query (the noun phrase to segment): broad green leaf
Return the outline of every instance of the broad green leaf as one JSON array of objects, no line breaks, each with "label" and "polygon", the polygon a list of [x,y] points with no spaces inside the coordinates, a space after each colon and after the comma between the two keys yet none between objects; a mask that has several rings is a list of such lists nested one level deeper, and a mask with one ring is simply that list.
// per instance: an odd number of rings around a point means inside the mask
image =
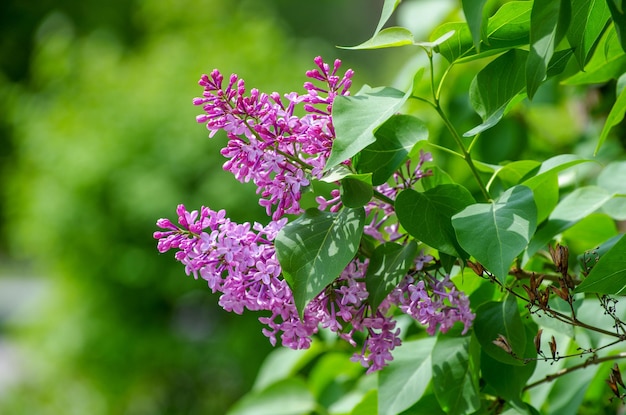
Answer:
[{"label": "broad green leaf", "polygon": [[405,162],[415,144],[428,138],[428,129],[422,121],[413,116],[400,114],[394,115],[378,128],[375,133],[376,141],[368,146],[360,152],[355,166],[359,173],[372,173],[372,185],[381,185]]},{"label": "broad green leaf", "polygon": [[451,218],[460,246],[471,255],[503,282],[513,261],[526,247],[536,228],[536,220],[537,212],[532,192],[527,186],[516,186],[509,189],[498,198],[490,203],[476,204],[471,205]]},{"label": "broad green leaf", "polygon": [[227,415],[299,415],[312,412],[316,407],[316,403],[305,382],[299,378],[290,378],[278,382],[259,392],[247,394],[231,408]]},{"label": "broad green leaf", "polygon": [[626,162],[622,161],[610,163],[602,170],[597,179],[597,185],[620,196],[616,197],[609,201],[604,205],[602,210],[616,220],[626,220]]},{"label": "broad green leaf", "polygon": [[617,79],[626,72],[626,54],[622,48],[615,34],[615,30],[605,30],[594,52],[585,67],[584,72],[580,72],[563,81],[565,85],[576,85],[604,83],[612,79]]},{"label": "broad green leaf", "polygon": [[477,378],[477,362],[471,362],[470,347],[471,337],[455,337],[441,334],[437,337],[437,341],[432,353],[432,369],[433,389],[442,409],[448,414],[469,414],[480,408],[480,401]]},{"label": "broad green leaf", "polygon": [[285,379],[294,375],[297,371],[316,357],[323,351],[319,345],[313,344],[310,348],[305,350],[295,350],[288,348],[276,348],[266,357],[258,372],[252,391],[259,392],[276,382]]},{"label": "broad green leaf", "polygon": [[435,345],[435,337],[427,337],[419,340],[405,342],[393,351],[394,360],[383,370],[379,373],[378,406],[380,415],[395,415],[410,407],[421,398],[428,386],[432,377],[432,369],[431,354]]},{"label": "broad green leaf", "polygon": [[384,25],[389,19],[399,4],[400,4],[401,0],[385,0],[383,6],[378,24],[376,28],[375,33],[376,34],[381,31]]},{"label": "broad green leaf", "polygon": [[606,120],[594,151],[594,156],[598,152],[600,148],[603,144],[612,128],[620,123],[624,118],[626,111],[626,88],[621,91],[621,92],[618,96]]},{"label": "broad green leaf", "polygon": [[475,201],[469,191],[461,185],[455,184],[443,184],[422,193],[409,189],[403,191],[396,197],[395,208],[399,223],[415,238],[440,251],[456,257],[462,257],[467,258],[467,254],[459,245],[451,220],[453,216]]},{"label": "broad green leaf", "polygon": [[371,179],[371,174],[364,174],[354,175],[354,174],[341,179],[341,187],[340,191],[342,203],[346,206],[352,208],[357,208],[365,205],[373,198],[373,189]]},{"label": "broad green leaf", "polygon": [[489,181],[490,183],[499,177],[505,189],[521,183],[531,172],[538,169],[541,163],[533,160],[520,160],[509,163],[505,165],[494,173]]},{"label": "broad green leaf", "polygon": [[527,337],[523,322],[518,310],[517,303],[514,296],[508,295],[504,301],[493,301],[484,303],[477,308],[476,313],[476,317],[473,323],[474,331],[476,337],[481,346],[483,351],[493,358],[503,363],[518,366],[522,366],[524,362],[513,357],[502,348],[493,343],[500,335],[505,337],[513,352],[518,358],[524,359],[527,345]]},{"label": "broad green leaf", "polygon": [[623,50],[626,51],[626,15],[625,11],[614,2],[609,0],[607,2],[611,15],[612,19],[614,23],[614,28],[620,43]]},{"label": "broad green leaf", "polygon": [[[618,234],[618,230],[616,226],[616,221],[605,213],[597,212],[589,215],[585,217],[561,234],[562,244],[568,247],[572,253],[580,253],[594,248]],[[614,199],[610,199],[605,205],[611,202]]]},{"label": "broad green leaf", "polygon": [[326,286],[336,279],[346,266],[354,257],[358,249],[364,225],[364,210],[344,208],[338,213],[323,212],[313,208],[307,210],[304,214],[294,221],[288,224],[280,231],[275,240],[276,253],[285,279],[289,284],[292,290],[295,304],[301,316],[308,302],[321,292]]},{"label": "broad green leaf", "polygon": [[432,171],[432,175],[427,176],[420,179],[419,184],[421,184],[424,190],[428,190],[443,184],[454,184],[453,180],[449,174],[436,165],[434,165],[430,168]]},{"label": "broad green leaf", "polygon": [[414,260],[417,253],[417,243],[412,241],[405,245],[401,245],[393,242],[384,243],[376,248],[370,260],[365,278],[366,287],[369,294],[368,300],[373,310],[376,310],[380,304],[387,296],[399,283],[406,275]]},{"label": "broad green leaf", "polygon": [[480,52],[481,40],[486,29],[484,22],[484,7],[487,0],[462,0],[462,6],[472,37],[474,46],[478,52]]},{"label": "broad green leaf", "polygon": [[421,399],[415,403],[412,407],[400,413],[399,415],[447,415],[441,408],[436,398],[435,394],[431,391],[430,391],[423,395]]},{"label": "broad green leaf", "polygon": [[557,174],[566,169],[585,162],[591,162],[592,160],[583,158],[577,155],[569,154],[560,154],[562,155],[555,156],[543,162],[534,176],[525,180],[522,184],[534,190],[546,180],[552,179],[554,174]]},{"label": "broad green leaf", "polygon": [[610,15],[606,0],[571,0],[572,18],[567,33],[567,37],[571,46],[574,48],[574,54],[580,68],[584,68],[596,47],[602,34],[608,26]]},{"label": "broad green leaf", "polygon": [[488,19],[486,33],[483,35],[487,38],[481,45],[479,49],[481,53],[477,54],[471,29],[466,22],[457,22],[445,23],[437,28],[432,34],[430,38],[436,38],[454,29],[454,35],[435,49],[439,53],[443,55],[450,63],[475,59],[506,51],[511,48],[529,43],[530,15],[532,2],[524,1],[513,1],[503,4],[493,16]]},{"label": "broad green leaf", "polygon": [[575,190],[560,201],[549,217],[547,222],[541,225],[530,242],[527,251],[527,255],[531,256],[540,249],[544,247],[554,236],[569,228],[583,218],[599,209],[614,196],[611,193],[599,187],[593,186],[586,186]]},{"label": "broad green leaf", "polygon": [[[326,352],[321,355],[312,368],[307,376],[307,382],[309,389],[317,399],[331,398],[333,395],[336,399],[347,393],[353,388],[351,380],[357,380],[363,373],[362,368],[350,360],[350,355],[342,352]],[[350,382],[350,386],[345,384]]]},{"label": "broad green leaf", "polygon": [[344,161],[349,159],[376,140],[374,134],[376,129],[400,109],[412,91],[412,86],[407,94],[395,89],[387,87],[371,88],[365,85],[355,96],[337,96],[334,101],[332,113],[336,137],[333,143],[331,154],[325,166],[325,172]]},{"label": "broad green leaf", "polygon": [[548,66],[554,53],[556,46],[559,42],[564,34],[570,17],[570,0],[534,0],[531,14],[530,37],[530,47],[528,57],[526,61],[526,91],[529,99],[532,99],[540,84],[546,79]]},{"label": "broad green leaf", "polygon": [[508,106],[515,98],[523,93],[525,86],[524,68],[528,52],[517,49],[513,49],[494,60],[479,72],[473,80],[470,87],[470,100],[474,110],[483,118],[483,123],[464,134],[465,137],[473,136],[495,125],[503,116]]},{"label": "broad green leaf", "polygon": [[600,257],[600,260],[595,265],[585,280],[576,288],[576,292],[587,292],[603,294],[621,295],[626,293],[626,237],[622,236],[618,242],[604,255]]},{"label": "broad green leaf", "polygon": [[363,398],[353,409],[350,413],[350,415],[378,415],[378,391],[374,389],[366,393]]},{"label": "broad green leaf", "polygon": [[412,33],[408,29],[401,27],[390,27],[384,29],[377,33],[370,39],[358,45],[350,47],[340,47],[343,49],[353,50],[386,48],[410,45],[414,45],[414,38]]},{"label": "broad green leaf", "polygon": [[[482,351],[480,364],[481,368],[482,379],[502,397],[509,401],[514,401],[519,400],[523,389],[526,383],[533,373],[537,364],[537,360],[532,360],[526,364],[520,366],[504,363],[492,357],[484,351]],[[533,356],[536,352],[533,339],[538,329],[537,325],[533,323],[527,323],[523,325],[526,333],[526,345],[524,355],[526,357]]]}]

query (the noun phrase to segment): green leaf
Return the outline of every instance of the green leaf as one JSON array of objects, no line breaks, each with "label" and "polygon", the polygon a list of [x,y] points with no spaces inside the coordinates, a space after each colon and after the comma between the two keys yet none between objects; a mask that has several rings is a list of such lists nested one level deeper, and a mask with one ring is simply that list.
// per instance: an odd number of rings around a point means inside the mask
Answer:
[{"label": "green leaf", "polygon": [[231,408],[227,415],[299,415],[312,412],[316,407],[316,403],[305,382],[299,378],[291,378],[278,382],[259,392],[246,395]]},{"label": "green leaf", "polygon": [[350,415],[378,415],[378,391],[374,389],[366,393],[361,401],[354,407],[350,413]]},{"label": "green leaf", "polygon": [[564,29],[568,26],[570,15],[570,0],[534,0],[531,14],[530,37],[530,47],[528,57],[526,61],[526,93],[531,100],[540,84],[546,79],[548,66],[554,53],[555,49],[565,32]]},{"label": "green leaf", "polygon": [[406,275],[414,260],[417,253],[417,243],[412,241],[405,245],[390,242],[384,243],[376,248],[370,260],[365,278],[366,287],[369,294],[368,300],[373,310],[376,310],[380,304],[387,296],[399,283]]},{"label": "green leaf", "polygon": [[527,255],[531,256],[540,249],[544,247],[554,236],[569,228],[583,218],[601,208],[613,195],[607,191],[599,187],[593,186],[586,186],[575,190],[561,200],[549,217],[548,221],[540,226],[530,243],[527,250]]},{"label": "green leaf", "polygon": [[543,162],[534,176],[525,180],[522,184],[534,190],[538,188],[544,181],[552,179],[554,175],[566,169],[574,166],[578,164],[593,161],[593,160],[583,158],[577,155],[569,154],[560,154],[562,155],[555,156]]},{"label": "green leaf", "polygon": [[[503,4],[493,16],[488,19],[486,32],[484,35],[485,39],[481,44],[480,49],[475,47],[473,33],[468,24],[463,22],[457,22],[445,23],[434,30],[430,38],[436,38],[454,29],[454,35],[434,49],[450,62],[462,62],[492,55],[496,53],[500,53],[517,46],[527,45],[529,41],[530,15],[532,2],[524,1],[514,1]],[[469,24],[476,25],[475,20]],[[477,55],[477,49],[482,53]]]},{"label": "green leaf", "polygon": [[[483,350],[481,354],[481,369],[482,379],[492,388],[496,391],[499,396],[511,401],[519,400],[523,389],[526,383],[533,373],[537,364],[537,360],[532,360],[526,364],[520,366],[504,363],[492,357]],[[531,356],[536,353],[533,339],[538,329],[537,325],[533,323],[528,323],[523,325],[526,333],[526,338],[525,357]]]},{"label": "green leaf", "polygon": [[512,101],[523,93],[525,86],[524,66],[529,52],[513,49],[499,57],[490,63],[477,74],[470,86],[470,98],[473,109],[483,118],[483,123],[464,134],[465,137],[473,136],[495,125],[503,116],[507,108]]},{"label": "green leaf", "polygon": [[626,293],[626,237],[622,236],[618,242],[604,255],[600,257],[600,260],[595,265],[585,280],[576,288],[576,292],[586,292],[603,294],[620,295]]},{"label": "green leaf", "polygon": [[611,162],[604,168],[598,176],[597,181],[597,185],[619,196],[609,201],[604,205],[602,210],[616,220],[626,220],[626,193],[626,161]]},{"label": "green leaf", "polygon": [[462,6],[467,22],[469,28],[472,35],[473,43],[477,51],[480,51],[481,44],[481,40],[485,31],[484,7],[487,1],[488,0],[462,0]]},{"label": "green leaf", "polygon": [[373,198],[373,190],[371,180],[371,174],[363,174],[355,175],[353,174],[346,177],[341,180],[341,187],[340,191],[341,195],[341,199],[344,205],[351,208],[357,208],[365,205]]},{"label": "green leaf", "polygon": [[336,137],[333,143],[331,154],[325,166],[325,172],[344,161],[349,159],[376,140],[374,134],[376,129],[400,109],[410,94],[412,86],[407,94],[395,89],[387,87],[371,88],[365,85],[355,96],[337,96],[334,101],[332,113]]},{"label": "green leaf", "polygon": [[336,279],[346,266],[354,257],[358,249],[364,225],[364,210],[344,208],[338,213],[323,212],[313,208],[307,210],[304,214],[294,221],[288,224],[280,231],[275,240],[276,253],[285,279],[289,284],[293,292],[295,304],[301,316],[308,302],[321,292],[326,286]]},{"label": "green leaf", "polygon": [[612,128],[620,123],[624,118],[626,111],[626,88],[621,91],[621,92],[618,96],[606,120],[594,151],[594,155],[596,155],[602,145],[603,144]]},{"label": "green leaf", "polygon": [[361,151],[355,165],[358,172],[363,173],[372,173],[372,184],[376,186],[385,183],[388,179],[407,158],[415,144],[428,138],[428,129],[422,121],[412,115],[394,115],[378,128],[375,133],[376,141]]},{"label": "green leaf", "polygon": [[388,367],[379,372],[378,405],[380,415],[395,415],[410,407],[421,398],[428,386],[432,377],[431,353],[435,344],[435,337],[427,337],[419,340],[405,342],[393,351],[394,360],[390,362]]},{"label": "green leaf", "polygon": [[536,217],[537,213],[532,191],[524,186],[516,186],[507,190],[496,200],[490,203],[478,204],[471,205],[452,217],[452,224],[456,232],[459,243],[463,249],[471,255],[496,276],[501,282],[505,280],[512,262],[526,247],[536,228]]},{"label": "green leaf", "polygon": [[312,344],[312,347],[305,350],[295,350],[288,348],[276,348],[267,356],[259,370],[252,389],[254,392],[259,392],[265,389],[272,384],[292,376],[300,369],[316,357],[323,351],[321,347]]},{"label": "green leaf", "polygon": [[476,311],[476,315],[473,325],[475,335],[481,346],[483,351],[496,360],[506,364],[517,366],[523,365],[523,361],[514,358],[508,353],[493,342],[501,335],[505,337],[513,352],[518,358],[524,358],[526,350],[527,338],[523,322],[518,310],[517,303],[513,295],[509,295],[503,302],[492,301],[481,304]]},{"label": "green leaf", "polygon": [[615,1],[608,0],[607,2],[611,15],[614,24],[614,28],[620,43],[623,50],[626,51],[626,16],[625,12],[622,8],[617,5]]},{"label": "green leaf", "polygon": [[399,4],[400,4],[401,0],[385,0],[383,6],[380,19],[376,28],[375,33],[376,34],[381,31],[384,25],[389,19]]},{"label": "green leaf", "polygon": [[563,81],[565,85],[580,85],[587,84],[604,83],[612,79],[617,79],[626,72],[626,54],[622,49],[620,44],[615,35],[615,31],[606,30],[602,36],[594,52],[585,68],[584,72],[580,72]]},{"label": "green leaf", "polygon": [[414,45],[414,38],[412,33],[408,29],[401,27],[389,27],[378,32],[370,39],[358,45],[350,47],[340,47],[343,49],[353,50],[374,49],[396,47],[410,45]]},{"label": "green leaf", "polygon": [[474,372],[476,363],[471,361],[470,352],[470,345],[471,337],[455,337],[441,334],[437,337],[437,341],[432,353],[433,389],[442,409],[448,414],[469,414],[480,408],[480,401],[478,387],[477,376]]},{"label": "green leaf", "polygon": [[602,34],[607,28],[609,23],[610,15],[606,0],[571,0],[572,19],[568,29],[567,36],[570,44],[574,49],[574,55],[581,69],[584,68],[596,47],[600,39]]},{"label": "green leaf", "polygon": [[467,254],[459,245],[451,220],[453,216],[475,201],[470,192],[462,186],[457,184],[443,184],[428,190],[422,193],[409,189],[403,191],[396,197],[395,208],[399,223],[414,237],[435,249],[453,256],[467,258]]}]

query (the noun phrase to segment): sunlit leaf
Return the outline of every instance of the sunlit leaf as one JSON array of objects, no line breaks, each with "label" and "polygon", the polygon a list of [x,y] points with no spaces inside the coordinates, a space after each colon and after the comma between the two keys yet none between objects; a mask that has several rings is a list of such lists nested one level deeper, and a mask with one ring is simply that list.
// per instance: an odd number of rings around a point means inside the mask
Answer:
[{"label": "sunlit leaf", "polygon": [[376,28],[375,33],[376,34],[381,31],[384,25],[389,19],[399,4],[400,4],[401,0],[384,0],[383,9],[382,9],[380,18]]},{"label": "sunlit leaf", "polygon": [[595,156],[603,144],[612,128],[620,123],[624,118],[626,111],[626,88],[621,91],[621,92],[618,96],[608,116],[607,117],[594,152]]},{"label": "sunlit leaf", "polygon": [[443,184],[421,193],[410,189],[403,190],[396,198],[395,207],[396,213],[401,224],[412,236],[432,247],[455,257],[467,257],[466,253],[459,245],[451,220],[453,216],[475,201],[469,191],[461,185],[455,184]]},{"label": "sunlit leaf", "polygon": [[343,49],[355,50],[366,49],[374,49],[396,47],[408,45],[412,45],[414,42],[414,37],[410,30],[402,27],[390,27],[382,30],[375,35],[370,39],[356,46],[348,47],[340,47]]},{"label": "sunlit leaf", "polygon": [[527,255],[531,256],[536,252],[543,247],[556,235],[571,227],[577,222],[583,218],[599,209],[614,196],[611,193],[599,187],[593,186],[586,186],[575,190],[560,201],[549,217],[547,222],[541,225],[532,239],[528,247]]},{"label": "sunlit leaf", "polygon": [[618,195],[604,205],[602,210],[616,220],[626,220],[626,161],[616,161],[605,166],[598,176],[597,181],[598,186],[599,186]]},{"label": "sunlit leaf", "polygon": [[298,378],[290,378],[278,382],[259,392],[247,394],[231,408],[227,415],[299,415],[313,411],[317,405],[314,398],[303,380]]},{"label": "sunlit leaf", "polygon": [[330,283],[336,279],[357,252],[364,225],[364,210],[343,208],[339,213],[324,212],[314,208],[308,210],[296,220],[288,224],[280,231],[275,240],[276,253],[284,276],[292,290],[296,306],[301,316],[307,303],[317,295]]},{"label": "sunlit leaf", "polygon": [[422,121],[410,115],[398,114],[390,118],[375,131],[376,141],[363,149],[360,153],[355,166],[359,173],[372,173],[372,184],[379,185],[385,182],[407,158],[416,143],[428,139],[428,129]]},{"label": "sunlit leaf", "polygon": [[373,310],[377,309],[380,304],[399,283],[406,275],[414,260],[417,253],[417,246],[416,242],[412,241],[407,244],[403,245],[391,242],[385,243],[376,248],[370,260],[365,278],[366,287],[369,294],[368,300]]},{"label": "sunlit leaf", "polygon": [[374,134],[376,129],[400,109],[412,91],[412,86],[407,94],[393,88],[387,87],[372,88],[365,85],[355,96],[337,96],[334,101],[333,108],[333,122],[336,134],[331,153],[325,167],[325,172],[342,162],[349,159],[376,140]]},{"label": "sunlit leaf", "polygon": [[421,398],[430,382],[432,375],[431,353],[435,344],[435,337],[427,337],[419,340],[405,342],[393,351],[394,360],[390,362],[388,367],[379,373],[379,415],[395,415],[410,407]]},{"label": "sunlit leaf", "polygon": [[516,186],[506,191],[496,200],[490,203],[472,204],[451,218],[460,246],[471,255],[503,282],[513,261],[526,247],[536,228],[536,208],[532,192],[527,186]]},{"label": "sunlit leaf", "polygon": [[620,239],[605,255],[601,256],[599,261],[593,268],[585,280],[576,288],[576,292],[588,292],[604,294],[621,295],[626,293],[626,236],[623,235]]},{"label": "sunlit leaf", "polygon": [[617,79],[626,72],[626,54],[622,48],[617,38],[614,30],[605,30],[599,42],[587,64],[584,71],[579,72],[563,81],[564,84],[573,85],[578,85],[598,83],[603,83],[613,79]]},{"label": "sunlit leaf", "polygon": [[492,17],[487,20],[486,39],[482,44],[477,54],[471,29],[466,22],[453,22],[445,23],[434,30],[431,36],[432,39],[438,38],[445,33],[454,30],[453,36],[434,49],[450,62],[462,61],[489,56],[495,53],[500,53],[517,46],[529,44],[530,15],[532,2],[522,1],[512,1],[502,5]]},{"label": "sunlit leaf", "polygon": [[435,346],[432,352],[432,370],[433,388],[438,401],[444,411],[448,414],[467,414],[472,413],[480,407],[480,399],[477,378],[477,374],[473,373],[472,369],[477,370],[476,363],[471,362],[470,345],[471,337],[458,337],[439,335]]}]

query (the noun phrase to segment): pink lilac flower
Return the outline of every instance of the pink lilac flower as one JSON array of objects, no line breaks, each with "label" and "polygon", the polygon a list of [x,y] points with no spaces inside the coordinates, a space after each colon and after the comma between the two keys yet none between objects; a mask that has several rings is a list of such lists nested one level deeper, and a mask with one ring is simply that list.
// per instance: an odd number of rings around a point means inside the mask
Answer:
[{"label": "pink lilac flower", "polygon": [[[331,113],[334,100],[337,95],[348,95],[353,71],[348,69],[342,76],[337,75],[342,62],[335,60],[332,68],[318,56],[314,61],[318,68],[307,72],[307,76],[317,83],[306,82],[304,86],[306,93],[302,95],[291,93],[281,97],[278,93],[266,94],[252,88],[247,96],[245,82],[236,75],[230,75],[227,86],[223,86],[224,76],[216,69],[209,75],[203,74],[198,84],[204,88],[203,95],[193,100],[194,105],[202,106],[204,113],[197,117],[197,122],[206,124],[211,138],[220,130],[226,131],[229,141],[221,153],[229,160],[224,163],[224,169],[233,173],[237,180],[244,182],[253,181],[261,197],[260,204],[266,208],[267,214],[276,220],[287,214],[301,214],[300,201],[302,190],[308,186],[311,178],[319,178],[328,158],[335,136]],[[306,114],[300,118],[294,114],[295,109],[301,103]]]}]

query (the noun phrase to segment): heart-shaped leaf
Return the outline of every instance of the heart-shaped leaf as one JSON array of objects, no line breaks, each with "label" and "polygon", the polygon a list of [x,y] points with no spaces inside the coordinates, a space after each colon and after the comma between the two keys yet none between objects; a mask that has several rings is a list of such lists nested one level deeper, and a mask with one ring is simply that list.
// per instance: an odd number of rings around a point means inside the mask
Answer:
[{"label": "heart-shaped leaf", "polygon": [[284,277],[292,289],[295,304],[301,316],[306,305],[340,274],[346,266],[354,257],[358,249],[361,236],[363,231],[365,214],[363,208],[355,209],[344,208],[338,213],[324,212],[314,208],[308,210],[296,220],[288,224],[280,231],[275,240],[276,254],[281,266]]},{"label": "heart-shaped leaf", "polygon": [[512,262],[526,247],[536,229],[536,221],[537,211],[532,191],[524,186],[516,186],[507,190],[496,200],[490,203],[476,204],[471,205],[452,217],[452,224],[455,230],[460,246],[496,276],[500,281],[504,282]]},{"label": "heart-shaped leaf", "polygon": [[413,237],[440,251],[456,257],[462,257],[467,258],[467,254],[459,245],[451,220],[454,215],[475,202],[468,190],[459,184],[441,184],[422,193],[409,189],[402,191],[396,198],[395,207],[396,213],[401,224]]},{"label": "heart-shaped leaf", "polygon": [[586,292],[616,295],[623,295],[626,291],[626,236],[622,236],[608,252],[600,257],[600,260],[594,266],[585,280],[576,288],[576,292]]}]

